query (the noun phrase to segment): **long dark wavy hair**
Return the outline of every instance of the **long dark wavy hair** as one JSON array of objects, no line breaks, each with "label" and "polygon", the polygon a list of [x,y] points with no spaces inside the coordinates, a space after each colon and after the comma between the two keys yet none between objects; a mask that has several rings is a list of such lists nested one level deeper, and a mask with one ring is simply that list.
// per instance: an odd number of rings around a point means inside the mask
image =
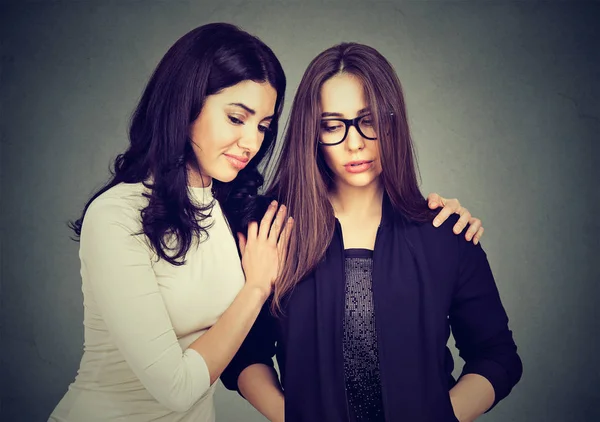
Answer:
[{"label": "long dark wavy hair", "polygon": [[283,274],[275,286],[273,310],[280,311],[282,299],[304,277],[313,269],[323,257],[332,240],[335,226],[335,218],[328,194],[334,186],[334,181],[317,142],[321,120],[320,93],[322,84],[337,74],[352,74],[362,82],[366,99],[371,110],[377,133],[382,167],[381,179],[386,194],[395,210],[411,221],[420,222],[430,221],[434,216],[420,190],[415,153],[409,129],[403,92],[397,75],[390,63],[375,48],[355,43],[343,43],[325,50],[310,63],[302,78],[293,103],[281,155],[274,172],[274,177],[266,193],[267,199],[275,198],[286,204],[295,221]]},{"label": "long dark wavy hair", "polygon": [[[194,238],[207,239],[207,224],[202,222],[208,217],[214,203],[199,208],[189,199],[187,164],[196,160],[189,139],[190,125],[199,115],[206,97],[243,81],[268,82],[277,92],[274,116],[258,153],[231,183],[222,183],[213,179],[214,196],[220,203],[234,233],[243,230],[242,218],[264,180],[257,167],[262,162],[270,159],[278,129],[278,122],[283,106],[286,83],[284,71],[274,52],[259,39],[230,24],[212,23],[197,28],[184,35],[169,49],[156,68],[147,85],[132,117],[129,133],[130,144],[126,151],[115,158],[111,178],[86,204],[79,219],[69,224],[75,235],[75,240],[79,239],[86,212],[92,201],[107,190],[120,183],[145,183],[149,189],[147,206],[141,210],[142,229],[159,257],[175,265],[182,265]],[[167,240],[173,236],[176,240],[175,247],[168,247]]]}]

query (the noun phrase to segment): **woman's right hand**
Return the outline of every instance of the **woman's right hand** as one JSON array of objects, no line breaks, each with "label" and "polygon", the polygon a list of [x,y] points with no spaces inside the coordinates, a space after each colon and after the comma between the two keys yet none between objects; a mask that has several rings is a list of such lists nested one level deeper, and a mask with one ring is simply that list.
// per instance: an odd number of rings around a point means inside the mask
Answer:
[{"label": "woman's right hand", "polygon": [[239,245],[242,257],[242,265],[246,280],[246,286],[259,288],[265,294],[265,298],[270,295],[273,285],[280,273],[285,261],[285,256],[294,220],[290,217],[286,219],[287,208],[282,204],[277,211],[278,203],[274,200],[269,206],[262,219],[259,227],[258,222],[251,222],[248,226],[248,238],[238,232]]}]

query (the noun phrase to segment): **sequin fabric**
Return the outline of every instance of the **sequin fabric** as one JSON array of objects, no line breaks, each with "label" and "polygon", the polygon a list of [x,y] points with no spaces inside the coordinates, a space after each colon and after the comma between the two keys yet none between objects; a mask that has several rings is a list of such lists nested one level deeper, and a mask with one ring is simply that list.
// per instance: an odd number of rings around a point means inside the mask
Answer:
[{"label": "sequin fabric", "polygon": [[347,249],[345,253],[345,310],[343,346],[345,379],[348,407],[351,422],[369,422],[384,421],[381,388],[374,309],[372,291],[372,251],[364,249]]}]

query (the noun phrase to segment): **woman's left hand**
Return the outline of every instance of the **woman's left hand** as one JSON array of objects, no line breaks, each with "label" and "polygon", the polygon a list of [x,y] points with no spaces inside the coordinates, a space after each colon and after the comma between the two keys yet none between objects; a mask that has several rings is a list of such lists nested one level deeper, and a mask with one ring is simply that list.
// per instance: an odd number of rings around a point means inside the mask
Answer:
[{"label": "woman's left hand", "polygon": [[471,225],[464,236],[467,241],[472,241],[476,246],[483,235],[484,229],[481,220],[471,216],[471,213],[464,207],[460,203],[458,199],[447,199],[442,197],[436,193],[430,193],[427,197],[428,205],[431,210],[443,207],[434,220],[433,225],[438,228],[451,214],[459,214],[460,217],[453,229],[454,233],[458,234],[463,231],[467,224]]}]

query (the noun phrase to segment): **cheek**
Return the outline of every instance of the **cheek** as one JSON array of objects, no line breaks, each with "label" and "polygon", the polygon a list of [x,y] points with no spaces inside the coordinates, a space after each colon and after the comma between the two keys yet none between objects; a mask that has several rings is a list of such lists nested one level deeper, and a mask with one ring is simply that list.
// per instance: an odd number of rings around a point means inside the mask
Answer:
[{"label": "cheek", "polygon": [[194,143],[194,150],[197,157],[213,157],[219,154],[233,143],[235,143],[235,134],[231,127],[225,124],[218,124],[214,122],[199,122],[199,124],[193,126],[191,133],[192,139]]},{"label": "cheek", "polygon": [[324,160],[330,169],[335,170],[335,169],[338,165],[337,155],[335,150],[336,146],[330,147],[332,146],[328,147],[321,147],[322,149],[322,153]]},{"label": "cheek", "polygon": [[201,114],[193,123],[190,129],[190,137],[193,145],[194,151],[197,156],[207,149],[208,145],[212,136],[210,132],[210,124],[208,124],[207,119]]},{"label": "cheek", "polygon": [[371,143],[369,148],[371,149],[371,157],[375,159],[376,161],[376,168],[378,173],[381,173],[382,170],[381,157],[379,145],[380,144],[376,141]]}]

